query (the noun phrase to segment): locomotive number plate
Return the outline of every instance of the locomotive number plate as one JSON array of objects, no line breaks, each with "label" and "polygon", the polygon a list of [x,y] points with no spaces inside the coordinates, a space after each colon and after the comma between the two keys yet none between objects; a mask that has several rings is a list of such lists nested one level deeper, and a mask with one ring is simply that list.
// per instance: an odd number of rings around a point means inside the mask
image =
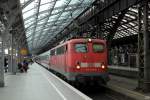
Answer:
[{"label": "locomotive number plate", "polygon": [[101,65],[101,63],[94,63],[95,68],[96,67],[100,67]]},{"label": "locomotive number plate", "polygon": [[94,64],[92,63],[88,63],[88,64],[89,67],[93,67]]},{"label": "locomotive number plate", "polygon": [[101,63],[81,63],[80,66],[83,67],[100,67],[101,65]]},{"label": "locomotive number plate", "polygon": [[88,63],[81,63],[80,66],[83,67],[88,67]]}]

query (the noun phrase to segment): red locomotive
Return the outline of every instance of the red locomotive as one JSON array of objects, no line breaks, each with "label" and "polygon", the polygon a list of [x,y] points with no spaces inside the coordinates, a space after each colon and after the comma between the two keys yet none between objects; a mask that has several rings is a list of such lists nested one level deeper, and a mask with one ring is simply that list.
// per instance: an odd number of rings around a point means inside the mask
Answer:
[{"label": "red locomotive", "polygon": [[100,82],[106,84],[109,79],[107,69],[107,51],[106,42],[105,40],[95,39],[71,39],[71,40],[64,42],[66,43],[61,44],[50,50],[49,65],[50,63],[49,69],[51,69],[59,73],[65,77],[68,81],[77,82],[84,82],[89,81],[96,82]]}]

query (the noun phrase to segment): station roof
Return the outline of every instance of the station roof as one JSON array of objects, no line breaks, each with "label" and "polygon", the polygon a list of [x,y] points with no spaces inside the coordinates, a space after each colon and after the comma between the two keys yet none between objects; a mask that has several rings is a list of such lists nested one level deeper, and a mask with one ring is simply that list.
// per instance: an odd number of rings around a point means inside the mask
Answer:
[{"label": "station roof", "polygon": [[[136,35],[138,34],[138,7],[136,6],[132,6],[134,7],[129,8],[127,12],[121,22],[121,24],[118,28],[116,32],[114,37],[113,38],[113,39],[117,39],[129,36]],[[115,22],[115,21],[118,17],[118,15],[115,15],[113,16],[105,21],[103,27],[104,37],[107,37],[109,30],[113,25]]]},{"label": "station roof", "polygon": [[[28,44],[29,50],[32,51],[40,51],[40,49],[46,45],[51,41],[52,41],[54,37],[58,34],[67,26],[77,17],[87,8],[91,8],[93,7],[92,3],[96,1],[97,0],[19,0],[21,1],[23,17],[24,21],[26,36]],[[137,35],[138,33],[138,5],[134,5],[127,9],[128,10],[127,12],[121,21],[121,23],[116,32],[113,38],[114,39],[121,39],[125,37]],[[112,28],[116,20],[117,18],[118,20],[119,13],[118,13],[109,18],[105,19],[102,26],[103,26],[101,30],[103,33],[103,37],[106,38],[107,38],[111,28]],[[101,0],[102,6],[105,5],[104,0]],[[149,16],[148,18],[150,18],[150,13]],[[150,6],[149,4],[149,8],[150,10]]]},{"label": "station roof", "polygon": [[25,28],[26,36],[28,44],[29,49],[32,53],[32,51],[36,51],[40,49],[45,45],[69,24],[80,14],[88,7],[92,4],[94,0],[20,0],[22,6],[22,10]]},{"label": "station roof", "polygon": [[13,34],[14,38],[13,46],[14,45],[16,45],[17,48],[23,48],[21,47],[28,48],[25,34],[24,30],[25,30],[24,26],[24,22],[22,16],[22,11],[20,7],[20,3],[19,0],[0,0],[0,46],[2,46],[2,40],[4,44],[4,48],[7,49],[9,48],[11,40],[11,34]]},{"label": "station roof", "polygon": [[[113,39],[117,39],[117,40],[121,39],[125,37],[135,36],[136,39],[137,37],[139,28],[138,27],[139,22],[138,24],[138,13],[139,5],[133,5],[132,7],[128,8],[127,12],[121,21],[121,25],[118,28],[113,38]],[[115,21],[118,17],[118,15],[115,15],[110,18],[106,19],[103,25],[103,30],[102,28],[104,35],[105,39],[107,37],[109,33],[109,29],[114,26]],[[148,20],[150,20],[150,12],[148,12]],[[141,9],[142,13],[141,17],[143,18],[143,9]],[[148,9],[150,9],[150,5],[149,3]],[[143,24],[143,20],[141,20],[141,24]]]}]

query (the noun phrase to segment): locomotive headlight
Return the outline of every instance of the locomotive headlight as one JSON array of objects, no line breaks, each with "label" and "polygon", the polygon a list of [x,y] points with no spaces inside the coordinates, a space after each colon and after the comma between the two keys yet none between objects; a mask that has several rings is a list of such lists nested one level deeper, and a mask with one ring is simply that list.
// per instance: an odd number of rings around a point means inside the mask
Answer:
[{"label": "locomotive headlight", "polygon": [[78,65],[75,67],[78,69],[82,68]]},{"label": "locomotive headlight", "polygon": [[89,42],[93,41],[91,40],[93,39],[88,39]]},{"label": "locomotive headlight", "polygon": [[105,65],[102,65],[101,68],[104,69],[105,69]]}]

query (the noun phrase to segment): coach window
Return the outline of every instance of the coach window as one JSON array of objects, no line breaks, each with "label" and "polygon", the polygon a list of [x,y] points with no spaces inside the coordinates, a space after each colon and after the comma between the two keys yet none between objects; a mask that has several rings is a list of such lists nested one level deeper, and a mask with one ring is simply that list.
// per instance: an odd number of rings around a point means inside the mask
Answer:
[{"label": "coach window", "polygon": [[63,45],[61,48],[61,54],[64,54],[65,50]]},{"label": "coach window", "polygon": [[60,48],[60,47],[56,49],[56,55],[59,55],[61,53]]},{"label": "coach window", "polygon": [[52,56],[55,55],[55,50],[51,50],[51,53],[50,53]]},{"label": "coach window", "polygon": [[64,46],[60,47],[56,49],[57,51],[57,55],[59,55],[64,54],[65,50],[64,51]]},{"label": "coach window", "polygon": [[87,45],[82,43],[78,44],[75,44],[75,51],[77,52],[86,53],[87,51]]},{"label": "coach window", "polygon": [[64,48],[64,53],[68,52],[67,51],[67,45],[65,45]]},{"label": "coach window", "polygon": [[102,44],[93,44],[93,52],[97,53],[105,51],[104,50],[104,45]]}]

